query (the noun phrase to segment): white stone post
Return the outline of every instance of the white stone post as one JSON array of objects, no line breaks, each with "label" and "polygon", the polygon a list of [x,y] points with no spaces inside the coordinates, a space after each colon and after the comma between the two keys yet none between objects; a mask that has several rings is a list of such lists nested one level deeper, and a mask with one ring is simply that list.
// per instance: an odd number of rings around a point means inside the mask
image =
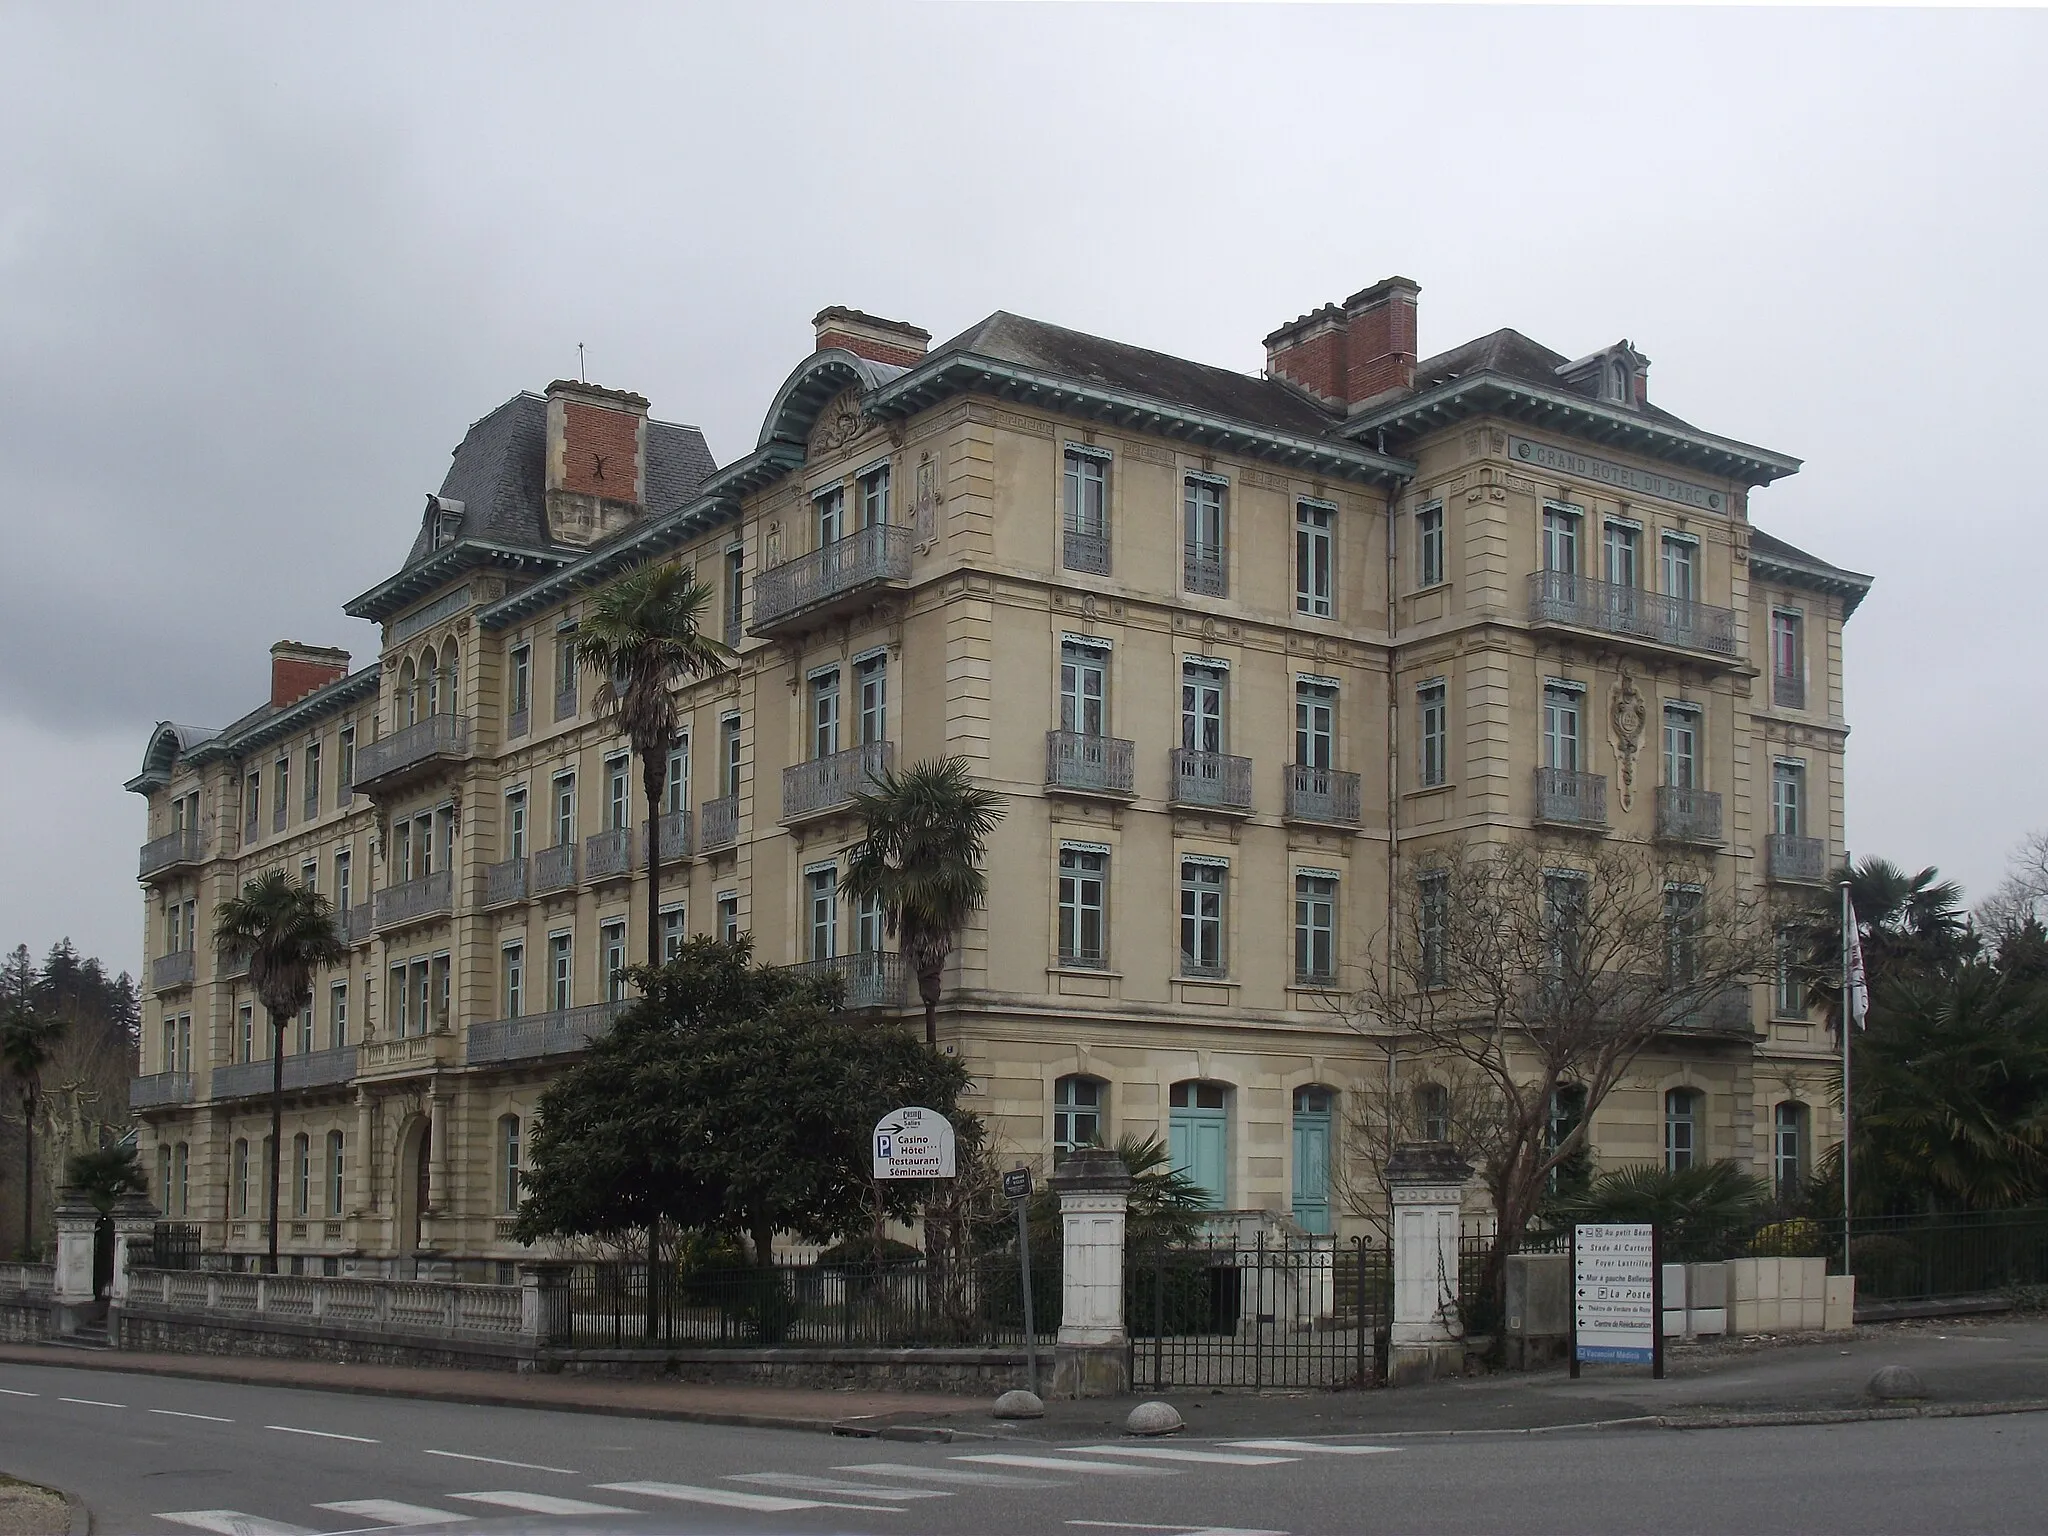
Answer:
[{"label": "white stone post", "polygon": [[1462,1373],[1464,1348],[1458,1311],[1462,1189],[1473,1170],[1448,1142],[1398,1144],[1386,1167],[1391,1202],[1394,1296],[1389,1365],[1390,1384],[1405,1385]]},{"label": "white stone post", "polygon": [[56,1251],[51,1298],[51,1331],[60,1337],[75,1334],[81,1324],[98,1318],[98,1301],[94,1281],[94,1249],[98,1212],[79,1190],[68,1188],[61,1191],[55,1209]]},{"label": "white stone post", "polygon": [[108,1332],[110,1340],[117,1348],[120,1344],[119,1322],[122,1309],[133,1288],[130,1266],[136,1251],[149,1252],[159,1214],[146,1195],[132,1191],[119,1197],[113,1208],[114,1240],[113,1273],[108,1314]]},{"label": "white stone post", "polygon": [[1122,1395],[1129,1387],[1128,1337],[1124,1318],[1124,1261],[1130,1174],[1114,1151],[1088,1147],[1072,1154],[1049,1181],[1059,1196],[1063,1230],[1062,1311],[1050,1394],[1063,1398]]}]

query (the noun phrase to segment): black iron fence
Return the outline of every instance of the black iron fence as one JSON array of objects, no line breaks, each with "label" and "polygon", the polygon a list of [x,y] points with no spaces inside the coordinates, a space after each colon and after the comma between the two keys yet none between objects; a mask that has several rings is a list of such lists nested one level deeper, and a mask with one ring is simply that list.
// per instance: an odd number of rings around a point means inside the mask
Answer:
[{"label": "black iron fence", "polygon": [[[2048,1288],[2048,1208],[2028,1208],[2002,1211],[1856,1218],[1850,1232],[1850,1256],[1856,1277],[1858,1303],[1912,1301]],[[1814,1229],[1822,1247],[1808,1251],[1827,1253],[1831,1273],[1842,1269],[1840,1220],[1802,1223]]]},{"label": "black iron fence", "polygon": [[156,1222],[152,1227],[147,1252],[133,1253],[130,1267],[147,1267],[170,1270],[195,1270],[201,1267],[201,1229],[198,1225],[169,1222]]},{"label": "black iron fence", "polygon": [[[645,1262],[578,1262],[569,1277],[567,1331],[570,1344],[578,1348],[836,1346],[923,1347],[1024,1347],[1023,1285],[1014,1251],[1001,1251],[951,1266],[921,1260],[899,1263],[777,1265],[771,1268],[655,1269],[651,1307]],[[1034,1254],[1033,1323],[1040,1340],[1049,1343],[1058,1330],[1060,1312],[1058,1263]]]},{"label": "black iron fence", "polygon": [[1270,1244],[1263,1236],[1252,1242],[1232,1241],[1131,1252],[1126,1262],[1126,1323],[1131,1342],[1131,1376],[1134,1389],[1186,1387],[1291,1388],[1362,1386],[1383,1379],[1387,1328],[1391,1320],[1391,1270],[1387,1251],[1365,1240],[1309,1239]]}]

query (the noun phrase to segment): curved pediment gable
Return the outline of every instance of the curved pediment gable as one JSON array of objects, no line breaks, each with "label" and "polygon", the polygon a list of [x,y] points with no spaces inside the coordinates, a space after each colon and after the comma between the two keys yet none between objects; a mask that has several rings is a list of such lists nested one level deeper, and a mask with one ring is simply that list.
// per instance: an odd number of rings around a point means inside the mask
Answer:
[{"label": "curved pediment gable", "polygon": [[160,722],[150,736],[140,774],[126,787],[141,793],[147,793],[166,784],[177,770],[181,758],[193,748],[219,734],[217,731],[181,725],[171,722]]},{"label": "curved pediment gable", "polygon": [[833,436],[836,421],[851,414],[858,421],[862,396],[902,375],[903,369],[877,363],[838,347],[814,353],[789,376],[777,393],[765,417],[757,445],[763,448],[779,442],[808,448],[822,425],[831,441],[843,441],[844,433]]}]

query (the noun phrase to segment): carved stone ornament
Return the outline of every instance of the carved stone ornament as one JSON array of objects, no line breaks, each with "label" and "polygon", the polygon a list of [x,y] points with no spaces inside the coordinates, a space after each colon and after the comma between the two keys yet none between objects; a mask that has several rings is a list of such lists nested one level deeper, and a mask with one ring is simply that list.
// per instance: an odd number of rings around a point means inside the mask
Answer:
[{"label": "carved stone ornament", "polygon": [[764,564],[771,568],[781,564],[781,547],[782,529],[779,521],[770,521],[765,532],[765,555]]},{"label": "carved stone ornament", "polygon": [[812,454],[837,450],[865,432],[867,423],[861,408],[860,390],[856,387],[840,392],[822,411],[812,432],[809,446]]},{"label": "carved stone ornament", "polygon": [[1635,765],[1648,715],[1647,707],[1630,674],[1624,671],[1613,693],[1610,708],[1611,741],[1617,764],[1618,802],[1624,812],[1632,809]]},{"label": "carved stone ornament", "polygon": [[928,450],[922,455],[917,468],[914,510],[914,550],[919,555],[929,554],[937,542],[938,509],[940,498],[937,485],[939,467]]}]

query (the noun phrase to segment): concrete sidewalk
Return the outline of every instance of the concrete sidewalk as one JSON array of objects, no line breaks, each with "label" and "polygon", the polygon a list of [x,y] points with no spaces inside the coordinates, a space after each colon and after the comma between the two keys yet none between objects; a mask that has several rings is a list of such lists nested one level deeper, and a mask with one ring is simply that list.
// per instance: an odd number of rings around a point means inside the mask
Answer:
[{"label": "concrete sidewalk", "polygon": [[[1499,1375],[1390,1391],[1236,1393],[1188,1389],[1160,1394],[1182,1411],[1190,1435],[1222,1438],[1527,1432],[1590,1424],[1708,1426],[1770,1421],[1785,1414],[1812,1421],[1882,1410],[1864,1395],[1865,1382],[1880,1365],[1910,1365],[1928,1386],[1927,1412],[1982,1411],[1989,1407],[2048,1408],[2048,1320],[2008,1317],[1879,1324],[1826,1340],[1741,1342],[1672,1349],[1665,1381],[1651,1380],[1646,1368],[1589,1367],[1577,1382],[1564,1371]],[[90,1350],[46,1345],[0,1345],[0,1361],[172,1375],[243,1383],[765,1427],[914,1434],[926,1427],[967,1435],[1013,1434],[1048,1439],[1114,1436],[1136,1398],[1048,1403],[1044,1419],[1003,1426],[988,1417],[986,1400],[944,1394],[613,1381],[598,1378]]]}]

